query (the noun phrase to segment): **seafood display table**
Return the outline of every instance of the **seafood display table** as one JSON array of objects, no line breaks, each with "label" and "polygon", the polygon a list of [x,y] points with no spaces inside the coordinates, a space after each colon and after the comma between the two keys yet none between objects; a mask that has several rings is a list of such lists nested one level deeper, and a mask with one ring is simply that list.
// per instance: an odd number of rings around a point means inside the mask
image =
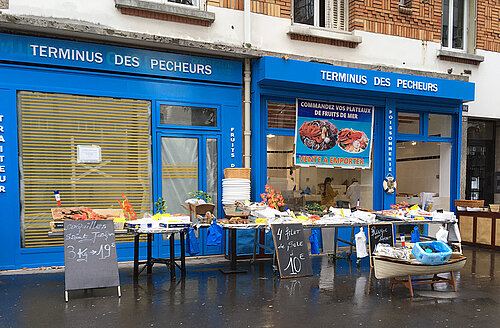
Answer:
[{"label": "seafood display table", "polygon": [[[262,248],[274,252],[274,250],[265,245],[260,244],[258,241],[258,234],[259,230],[269,228],[270,230],[270,224],[266,223],[250,223],[246,224],[222,224],[224,231],[229,233],[230,266],[229,270],[220,270],[226,273],[243,273],[247,271],[238,269],[237,264],[237,253],[236,249],[237,241],[237,231],[242,230],[255,229],[254,242],[254,246],[252,258],[252,262],[255,262],[256,256],[257,248]],[[339,241],[348,244],[350,247],[350,253],[351,255],[354,244],[354,228],[359,227],[367,227],[370,223],[366,222],[360,223],[309,223],[303,224],[303,229],[324,228],[352,228],[350,241],[344,240],[339,238],[337,229],[334,230],[334,254],[337,255],[337,245]],[[391,223],[395,226],[402,225],[413,225],[436,224],[449,224],[456,223],[456,220],[441,220],[437,221],[429,220],[397,220],[393,221],[378,221],[374,223]],[[421,236],[423,237],[432,238],[427,236]]]},{"label": "seafood display table", "polygon": [[[180,270],[183,277],[186,273],[185,262],[185,236],[187,229],[185,228],[154,228],[142,229],[140,228],[136,229],[128,228],[128,232],[134,235],[134,280],[136,281],[141,272],[147,269],[147,274],[151,274],[153,265],[159,263],[167,265],[170,269],[171,279],[175,279],[177,266]],[[164,234],[169,235],[170,247],[170,258],[152,258],[152,247],[153,235],[156,234]],[[147,260],[143,261],[139,261],[139,240],[141,234],[147,234]],[[180,249],[181,255],[177,259],[175,256],[175,246],[174,242],[176,233],[178,233],[180,237]],[[140,265],[144,266],[139,270]],[[180,261],[180,265],[176,263]]]}]

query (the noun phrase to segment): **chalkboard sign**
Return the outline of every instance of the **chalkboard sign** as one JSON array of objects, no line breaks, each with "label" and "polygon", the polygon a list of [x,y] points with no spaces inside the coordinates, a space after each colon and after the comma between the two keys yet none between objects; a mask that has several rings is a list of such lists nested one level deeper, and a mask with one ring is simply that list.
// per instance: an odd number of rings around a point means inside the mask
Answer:
[{"label": "chalkboard sign", "polygon": [[370,260],[370,264],[372,267],[372,255],[375,248],[377,244],[381,243],[388,244],[394,247],[393,224],[391,223],[379,223],[377,224],[372,224],[368,225],[369,237]]},{"label": "chalkboard sign", "polygon": [[272,224],[272,231],[280,275],[283,278],[301,277],[313,275],[311,261],[305,238],[302,224],[298,223],[299,224]]},{"label": "chalkboard sign", "polygon": [[119,286],[119,279],[115,240],[114,225],[113,220],[90,220],[80,221],[64,220],[64,246],[65,268],[65,280],[66,302],[67,300],[67,291],[70,290],[95,288]]}]

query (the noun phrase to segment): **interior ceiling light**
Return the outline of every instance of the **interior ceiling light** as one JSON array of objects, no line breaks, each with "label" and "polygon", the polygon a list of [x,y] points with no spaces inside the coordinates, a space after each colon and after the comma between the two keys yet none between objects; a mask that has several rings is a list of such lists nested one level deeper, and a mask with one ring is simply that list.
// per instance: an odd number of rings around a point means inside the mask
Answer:
[{"label": "interior ceiling light", "polygon": [[417,143],[416,141],[413,141],[412,140],[411,145],[415,146]]},{"label": "interior ceiling light", "polygon": [[273,138],[276,136],[272,134],[268,134],[267,137],[268,138]]}]

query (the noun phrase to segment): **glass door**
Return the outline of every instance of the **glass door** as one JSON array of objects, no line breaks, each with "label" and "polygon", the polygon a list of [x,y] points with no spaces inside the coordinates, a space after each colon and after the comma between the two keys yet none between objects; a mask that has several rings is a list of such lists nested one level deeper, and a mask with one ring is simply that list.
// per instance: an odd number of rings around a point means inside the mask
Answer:
[{"label": "glass door", "polygon": [[186,212],[182,206],[189,195],[189,192],[198,190],[200,182],[199,175],[199,169],[200,165],[199,160],[199,138],[175,137],[167,137],[161,137],[161,195],[166,202],[168,213],[174,214]]},{"label": "glass door", "polygon": [[[188,211],[182,205],[186,206],[185,201],[192,196],[189,196],[190,191],[203,191],[207,192],[216,206],[214,215],[217,215],[220,206],[219,197],[219,189],[221,184],[219,177],[219,136],[215,135],[208,135],[201,132],[196,136],[194,131],[188,135],[184,134],[160,134],[158,142],[160,146],[160,151],[158,171],[161,174],[157,174],[159,183],[156,199],[161,196],[165,200],[167,207],[167,212],[173,215],[178,214],[188,215]],[[158,243],[158,256],[163,257],[168,257],[169,253],[168,240],[160,240]]]}]

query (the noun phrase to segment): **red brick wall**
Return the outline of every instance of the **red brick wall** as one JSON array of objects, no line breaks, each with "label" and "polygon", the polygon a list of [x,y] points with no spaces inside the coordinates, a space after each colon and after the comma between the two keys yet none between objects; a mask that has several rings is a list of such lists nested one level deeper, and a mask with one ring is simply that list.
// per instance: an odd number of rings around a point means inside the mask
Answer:
[{"label": "red brick wall", "polygon": [[[399,8],[399,0],[349,0],[349,30],[358,30],[436,42],[441,43],[441,0],[406,0],[408,8]],[[477,0],[477,48],[485,50],[500,52],[500,0]],[[291,0],[251,0],[251,12],[284,18],[291,18]],[[207,5],[231,9],[243,10],[243,0],[207,0]]]},{"label": "red brick wall", "polygon": [[[251,12],[277,17],[286,18],[290,18],[291,12],[291,0],[251,0]],[[212,6],[240,10],[244,10],[243,0],[207,0],[207,5]]]},{"label": "red brick wall", "polygon": [[477,15],[478,16],[477,23],[477,36],[476,47],[479,49],[491,51],[500,52],[500,0],[478,0]]},{"label": "red brick wall", "polygon": [[350,13],[349,22],[350,30],[358,30],[423,40],[441,42],[441,2],[436,0],[414,0],[409,3],[409,10],[400,10],[398,0],[349,0],[349,7]]}]

